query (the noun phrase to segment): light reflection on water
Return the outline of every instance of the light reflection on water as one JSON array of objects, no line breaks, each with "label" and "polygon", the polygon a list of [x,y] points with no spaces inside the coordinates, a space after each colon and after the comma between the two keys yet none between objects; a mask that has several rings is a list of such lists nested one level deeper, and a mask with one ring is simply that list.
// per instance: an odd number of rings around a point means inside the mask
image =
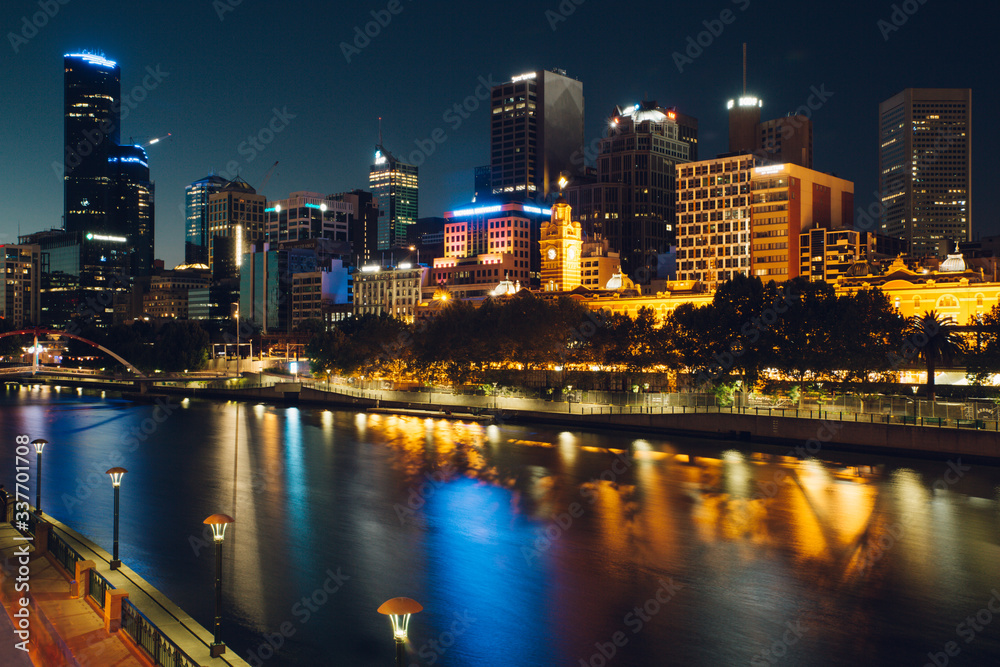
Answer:
[{"label": "light reflection on water", "polygon": [[[387,622],[373,610],[390,596],[412,596],[426,607],[411,623],[411,661],[417,665],[600,665],[601,651],[615,650],[614,664],[745,665],[777,646],[787,665],[922,664],[949,641],[961,641],[962,664],[984,664],[1000,653],[999,631],[991,626],[966,645],[955,626],[984,606],[1000,583],[999,469],[978,463],[957,478],[946,462],[824,452],[824,459],[797,460],[785,448],[622,433],[591,433],[522,425],[490,425],[389,415],[246,404],[188,401],[146,435],[142,423],[156,417],[156,406],[43,389],[0,396],[0,481],[12,488],[14,435],[22,433],[51,440],[45,454],[45,510],[108,548],[112,492],[103,471],[115,464],[129,468],[122,489],[121,557],[207,627],[212,619],[212,550],[203,540],[201,520],[211,512],[229,512],[238,519],[225,544],[226,638],[244,658],[285,625],[291,632],[270,664],[387,664],[393,651]],[[332,571],[348,577],[341,590],[330,596],[316,594]],[[662,606],[652,597],[665,581],[680,587],[672,599]],[[778,646],[790,626],[802,629],[793,646]]]}]

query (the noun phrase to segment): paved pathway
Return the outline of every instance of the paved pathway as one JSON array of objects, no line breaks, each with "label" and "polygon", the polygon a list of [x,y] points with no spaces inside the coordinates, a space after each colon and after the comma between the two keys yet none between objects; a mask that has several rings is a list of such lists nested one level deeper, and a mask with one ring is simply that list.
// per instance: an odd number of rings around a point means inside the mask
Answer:
[{"label": "paved pathway", "polygon": [[24,542],[17,539],[19,534],[10,524],[0,523],[0,599],[6,612],[0,622],[0,665],[18,666],[35,664],[44,667],[63,665],[87,667],[143,667],[147,665],[118,633],[109,633],[104,630],[103,616],[86,600],[70,598],[70,585],[62,570],[47,557],[30,556],[29,566],[30,570],[29,580],[32,603],[30,607],[31,661],[26,661],[26,653],[13,647],[20,639],[15,636],[11,622],[21,594],[14,589],[21,558],[15,554]]}]

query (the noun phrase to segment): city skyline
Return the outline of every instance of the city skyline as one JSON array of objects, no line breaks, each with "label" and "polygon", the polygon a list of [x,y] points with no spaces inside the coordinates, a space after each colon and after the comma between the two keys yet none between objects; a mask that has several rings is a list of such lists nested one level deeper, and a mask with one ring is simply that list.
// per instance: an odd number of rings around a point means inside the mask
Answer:
[{"label": "city skyline", "polygon": [[[601,137],[608,108],[649,99],[698,118],[701,160],[727,150],[727,100],[741,93],[741,42],[749,43],[747,91],[763,100],[762,118],[775,118],[810,107],[815,133],[815,168],[855,182],[857,209],[875,204],[878,104],[908,87],[974,88],[978,111],[998,102],[987,73],[969,67],[982,23],[968,28],[970,37],[943,51],[924,47],[951,18],[942,7],[923,5],[892,24],[892,5],[798,9],[790,3],[764,7],[743,0],[714,7],[674,8],[669,25],[608,25],[599,5],[515,6],[485,9],[475,26],[466,26],[440,7],[404,4],[396,15],[376,5],[339,13],[315,3],[300,3],[304,11],[324,26],[315,39],[287,39],[300,14],[258,9],[246,3],[181,3],[164,10],[128,7],[111,17],[85,13],[83,6],[64,5],[38,29],[30,24],[38,3],[14,3],[0,11],[0,26],[8,27],[8,69],[20,103],[7,102],[6,116],[16,119],[18,131],[9,137],[3,193],[10,204],[0,223],[0,243],[61,224],[62,184],[50,165],[62,157],[62,55],[85,49],[100,50],[122,66],[121,83],[128,113],[123,112],[122,143],[141,143],[171,133],[170,139],[148,148],[151,175],[156,184],[156,255],[170,266],[184,262],[184,187],[213,170],[223,176],[240,175],[256,187],[273,162],[281,162],[262,193],[274,200],[301,189],[330,193],[365,187],[381,115],[384,145],[403,161],[421,160],[421,215],[432,216],[461,207],[473,197],[473,168],[489,162],[489,112],[475,92],[484,83],[501,83],[522,72],[559,67],[585,85],[585,157]],[[989,172],[986,160],[999,139],[996,131],[978,122],[973,154],[974,236],[1000,233],[1000,221],[991,212],[1000,196],[984,187]],[[513,29],[532,46],[509,55],[491,48],[484,35],[502,34]],[[617,59],[602,44],[655,43],[655,58]],[[183,22],[188,37],[177,43],[166,28],[149,35],[135,27],[155,22],[164,28]],[[779,14],[788,25],[785,40],[766,39],[765,27]],[[413,56],[401,60],[389,44],[406,44]],[[581,47],[600,25],[601,33],[593,47]],[[718,17],[727,8],[734,18],[727,24]]]}]

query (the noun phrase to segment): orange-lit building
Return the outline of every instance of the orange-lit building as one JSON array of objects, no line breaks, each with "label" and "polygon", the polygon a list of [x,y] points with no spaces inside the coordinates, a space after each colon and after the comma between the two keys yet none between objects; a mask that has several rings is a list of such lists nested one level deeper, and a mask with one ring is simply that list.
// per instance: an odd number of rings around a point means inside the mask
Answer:
[{"label": "orange-lit building", "polygon": [[852,182],[796,165],[787,163],[753,168],[751,183],[751,262],[752,274],[764,280],[784,281],[798,276],[800,268],[800,234],[806,230],[816,228],[832,229],[853,227],[853,195],[854,187]]}]

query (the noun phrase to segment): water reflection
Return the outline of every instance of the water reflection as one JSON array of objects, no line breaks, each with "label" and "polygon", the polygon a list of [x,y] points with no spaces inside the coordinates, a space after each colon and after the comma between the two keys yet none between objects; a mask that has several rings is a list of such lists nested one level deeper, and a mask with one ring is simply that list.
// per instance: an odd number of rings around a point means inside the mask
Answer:
[{"label": "water reflection", "polygon": [[[122,506],[122,558],[207,626],[212,617],[210,550],[196,548],[204,516],[229,509],[237,521],[227,543],[226,610],[232,647],[244,656],[285,621],[296,629],[272,664],[327,664],[331,645],[345,664],[379,664],[392,658],[386,625],[373,610],[387,598],[407,594],[427,609],[411,623],[411,662],[424,665],[579,665],[620,629],[629,641],[617,649],[617,664],[748,664],[797,621],[810,627],[781,663],[793,665],[916,663],[954,638],[955,624],[981,607],[996,583],[999,475],[996,467],[980,465],[947,478],[948,463],[826,452],[818,459],[798,460],[777,447],[507,425],[502,426],[392,415],[190,401],[149,435],[140,430],[155,407],[43,388],[2,397],[2,442],[22,433],[49,438],[44,484],[51,513],[109,547],[111,493],[102,474],[117,453],[130,471]],[[625,620],[668,579],[683,587],[637,630]],[[301,602],[339,568],[348,578],[341,591],[303,620]],[[969,664],[985,664],[1000,648],[995,635],[984,633],[962,651]],[[0,447],[1,470],[13,470],[12,453]],[[444,652],[430,643],[450,632]]]}]

